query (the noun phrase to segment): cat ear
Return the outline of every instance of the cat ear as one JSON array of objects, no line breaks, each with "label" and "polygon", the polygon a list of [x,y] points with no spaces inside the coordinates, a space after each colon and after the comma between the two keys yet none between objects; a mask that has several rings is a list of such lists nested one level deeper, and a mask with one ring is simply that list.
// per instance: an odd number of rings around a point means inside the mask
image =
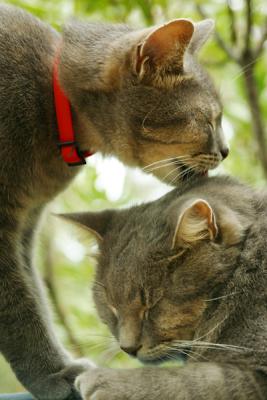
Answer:
[{"label": "cat ear", "polygon": [[177,245],[186,246],[190,246],[197,242],[201,240],[207,239],[212,240],[217,236],[218,232],[218,228],[216,223],[216,219],[213,211],[211,207],[207,201],[202,199],[198,199],[188,204],[187,204],[184,210],[180,216],[177,223],[173,239],[172,248],[173,248]]},{"label": "cat ear", "polygon": [[189,51],[192,53],[198,52],[200,49],[206,42],[213,32],[215,24],[213,20],[211,19],[208,19],[204,20],[194,24],[194,31],[189,47]]},{"label": "cat ear", "polygon": [[168,62],[171,63],[174,59],[176,60],[175,64],[182,69],[183,63],[183,56],[188,45],[192,37],[194,30],[194,24],[190,21],[186,19],[178,19],[172,21],[157,28],[148,35],[137,47],[135,59],[135,72],[141,79],[147,71],[151,70],[153,71],[158,68],[164,67]]},{"label": "cat ear", "polygon": [[87,231],[94,235],[94,236],[98,241],[102,241],[107,231],[112,217],[115,211],[110,210],[106,210],[101,212],[82,212],[78,213],[60,214],[55,215],[59,217],[74,224],[83,230]]},{"label": "cat ear", "polygon": [[250,225],[250,221],[237,212],[232,210],[225,206],[220,206],[217,210],[218,220],[218,224],[220,228],[223,243],[229,246],[238,244],[242,239],[246,231]]}]

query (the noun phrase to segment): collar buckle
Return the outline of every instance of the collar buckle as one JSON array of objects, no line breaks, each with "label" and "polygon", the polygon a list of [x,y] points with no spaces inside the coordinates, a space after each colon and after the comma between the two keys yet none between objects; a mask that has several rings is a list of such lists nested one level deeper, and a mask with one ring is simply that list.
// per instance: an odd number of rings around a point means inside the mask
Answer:
[{"label": "collar buckle", "polygon": [[69,166],[77,166],[86,164],[85,157],[84,159],[84,154],[80,149],[76,141],[66,141],[62,142],[57,142],[57,146],[58,146],[61,152],[62,156],[64,160],[68,165]]}]

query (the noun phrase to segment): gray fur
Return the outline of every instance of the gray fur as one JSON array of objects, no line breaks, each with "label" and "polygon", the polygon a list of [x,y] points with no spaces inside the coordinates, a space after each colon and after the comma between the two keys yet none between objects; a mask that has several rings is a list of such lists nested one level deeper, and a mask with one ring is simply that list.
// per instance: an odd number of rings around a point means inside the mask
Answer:
[{"label": "gray fur", "polygon": [[[144,369],[116,371],[100,368],[84,374],[77,379],[77,385],[84,397],[105,400],[109,399],[148,400],[158,399],[179,400],[265,400],[267,396],[267,269],[267,193],[254,191],[225,176],[200,180],[175,190],[154,202],[119,211],[114,211],[112,216],[106,212],[98,215],[89,213],[70,216],[72,222],[76,220],[102,237],[94,288],[94,297],[99,315],[108,326],[122,348],[145,363],[159,362],[188,354],[188,362],[181,368],[156,369],[147,365]],[[172,250],[172,245],[176,226],[186,203],[201,198],[212,207],[218,230],[215,238],[204,236],[189,244],[178,240]]]},{"label": "gray fur", "polygon": [[[83,362],[74,363],[55,337],[40,281],[34,268],[31,256],[35,230],[41,213],[45,205],[68,185],[80,168],[70,168],[62,161],[57,144],[57,131],[52,88],[52,67],[57,52],[59,56],[60,82],[70,97],[77,140],[81,149],[113,154],[129,165],[143,166],[156,160],[187,154],[188,161],[199,165],[199,172],[215,166],[221,160],[220,121],[212,130],[207,122],[219,115],[221,107],[216,93],[209,79],[194,60],[192,54],[186,55],[185,70],[176,75],[170,72],[170,66],[166,73],[160,69],[160,89],[154,81],[158,75],[154,72],[153,79],[146,73],[146,82],[142,82],[133,74],[132,61],[137,46],[150,30],[134,32],[125,26],[87,23],[73,23],[66,27],[62,36],[48,26],[29,14],[17,8],[1,5],[0,10],[0,249],[0,350],[23,385],[39,399],[61,399],[71,395],[74,376],[85,368]],[[160,106],[146,122],[155,123],[147,135],[143,128],[144,119],[159,102]],[[182,122],[176,119],[180,111],[183,115]],[[194,110],[195,115],[186,116],[189,109]],[[154,128],[158,138],[151,137]],[[180,170],[181,164],[175,166],[176,171]],[[203,152],[207,160],[202,160]],[[166,126],[170,129],[158,129]],[[189,122],[192,127],[190,135]]]}]

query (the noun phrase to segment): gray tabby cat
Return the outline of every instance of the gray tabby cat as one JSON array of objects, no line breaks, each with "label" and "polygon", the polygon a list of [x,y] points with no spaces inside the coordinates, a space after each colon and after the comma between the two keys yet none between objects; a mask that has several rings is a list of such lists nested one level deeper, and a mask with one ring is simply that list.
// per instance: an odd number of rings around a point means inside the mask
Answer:
[{"label": "gray tabby cat", "polygon": [[[67,186],[77,173],[80,168],[70,168],[62,159],[57,145],[58,137],[52,87],[52,72],[55,56],[59,56],[59,80],[71,103],[77,142],[81,150],[115,155],[126,164],[143,167],[148,164],[171,157],[172,163],[159,164],[164,168],[155,169],[155,173],[162,177],[174,169],[177,179],[191,169],[196,174],[204,173],[218,164],[228,151],[224,144],[220,126],[221,105],[210,79],[197,63],[194,55],[210,35],[213,25],[211,21],[205,21],[195,24],[187,20],[175,20],[164,26],[135,31],[123,25],[115,25],[88,23],[73,23],[65,27],[62,36],[29,14],[17,8],[1,5],[0,10],[0,244],[0,350],[23,385],[38,399],[64,399],[72,394],[74,377],[87,366],[83,361],[74,362],[56,339],[44,298],[42,286],[33,265],[32,250],[35,229],[40,215],[45,205]],[[170,174],[171,181],[176,177]]]},{"label": "gray tabby cat", "polygon": [[[261,400],[267,400],[267,193],[258,193],[226,177],[203,179],[176,189],[154,202],[119,211],[105,211],[101,213],[86,213],[65,215],[65,217],[94,233],[99,241],[100,251],[94,287],[94,298],[99,315],[118,341],[121,349],[148,365],[144,369],[124,370],[94,369],[79,376],[76,383],[84,399],[105,400]],[[155,368],[149,365],[176,358],[181,357],[188,360],[182,368]]]}]

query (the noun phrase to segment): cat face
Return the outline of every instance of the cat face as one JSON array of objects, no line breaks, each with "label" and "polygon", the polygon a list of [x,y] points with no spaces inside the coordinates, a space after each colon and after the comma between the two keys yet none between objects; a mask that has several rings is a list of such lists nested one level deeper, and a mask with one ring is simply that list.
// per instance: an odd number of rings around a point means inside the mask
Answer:
[{"label": "cat face", "polygon": [[[245,223],[237,212],[225,206],[225,199],[221,201],[208,194],[209,190],[205,185],[206,196],[211,197],[212,206],[206,198],[199,198],[197,192],[187,193],[178,198],[175,191],[154,202],[118,212],[108,211],[97,213],[72,214],[65,217],[95,233],[100,241],[100,253],[94,287],[94,298],[99,315],[109,328],[123,350],[144,362],[156,362],[176,356],[186,355],[190,349],[190,342],[197,338],[208,304],[208,299],[215,297],[218,289],[232,272],[240,251],[238,245],[246,228]],[[239,208],[238,198],[241,194],[236,193],[231,199]]]},{"label": "cat face", "polygon": [[224,142],[221,124],[222,109],[216,94],[206,90],[192,78],[182,83],[173,90],[165,90],[148,87],[138,87],[133,89],[131,94],[133,106],[126,111],[130,122],[131,139],[134,144],[134,150],[133,157],[138,157],[140,166],[147,172],[152,172],[161,179],[174,185],[195,174],[204,174],[210,169],[217,167],[227,153]]},{"label": "cat face", "polygon": [[[88,49],[89,42],[84,39],[92,34],[90,27],[74,28],[64,39],[65,46],[62,54],[63,64],[61,74],[65,89],[73,102],[90,121],[90,131],[96,130],[101,137],[96,146],[100,146],[103,153],[116,155],[122,162],[128,165],[141,167],[165,181],[175,185],[193,175],[205,175],[209,169],[215,168],[228,154],[228,148],[224,139],[221,125],[222,107],[219,97],[210,78],[196,60],[197,53],[210,35],[214,25],[212,21],[207,20],[196,23],[183,19],[178,19],[158,27],[149,28],[138,31],[131,31],[125,26],[93,27],[98,30],[99,47],[104,46],[105,52],[99,50],[97,46]],[[74,53],[79,61],[79,74],[73,57],[66,56]],[[68,36],[72,38],[77,36],[77,40],[68,40]]]},{"label": "cat face", "polygon": [[199,24],[193,24],[187,20],[175,20],[151,32],[132,50],[124,74],[124,79],[121,83],[120,102],[120,110],[125,112],[124,120],[128,122],[127,130],[129,139],[134,149],[133,156],[135,165],[137,157],[140,166],[156,174],[159,178],[176,184],[194,174],[205,174],[208,170],[216,167],[228,153],[228,149],[224,139],[221,125],[222,109],[221,103],[208,74],[204,72],[196,61],[195,53],[207,38],[212,30],[213,25],[212,21],[204,21]]}]

